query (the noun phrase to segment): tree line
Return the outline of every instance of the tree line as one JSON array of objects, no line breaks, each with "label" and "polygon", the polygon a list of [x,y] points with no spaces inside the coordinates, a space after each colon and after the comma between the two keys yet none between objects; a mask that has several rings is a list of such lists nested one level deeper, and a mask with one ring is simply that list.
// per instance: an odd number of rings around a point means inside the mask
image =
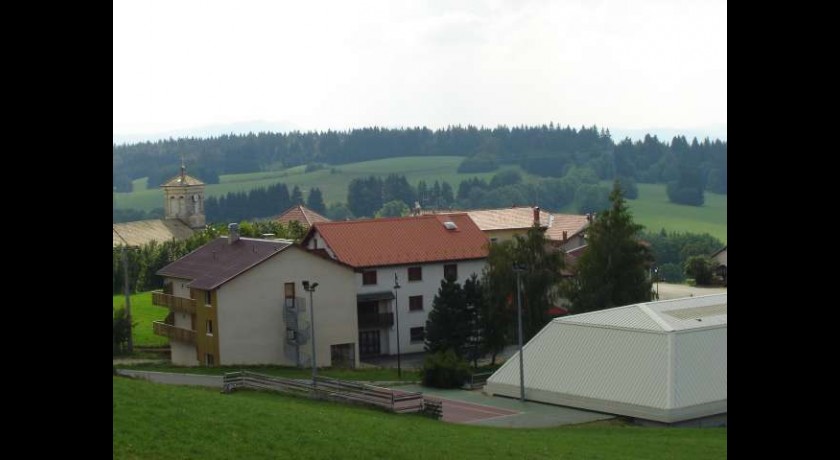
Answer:
[{"label": "tree line", "polygon": [[293,187],[291,193],[285,183],[279,183],[270,186],[253,189],[247,192],[230,192],[217,198],[210,195],[205,201],[205,211],[207,221],[216,223],[235,222],[242,220],[268,218],[276,216],[290,207],[295,205],[302,204],[319,213],[326,213],[326,208],[321,190],[315,186],[308,191],[307,200],[304,200],[302,191],[297,185]]},{"label": "tree line", "polygon": [[186,138],[113,146],[114,185],[119,192],[131,191],[133,179],[148,177],[149,185],[156,186],[171,178],[178,169],[183,155],[190,166],[189,172],[207,183],[217,183],[219,175],[272,170],[307,164],[341,164],[402,156],[467,156],[459,168],[459,172],[487,172],[507,164],[520,165],[525,171],[539,176],[558,178],[565,176],[572,167],[588,167],[602,180],[625,178],[644,183],[669,184],[669,196],[674,203],[702,204],[702,190],[725,194],[727,177],[726,142],[706,139],[689,141],[683,136],[676,136],[668,143],[649,135],[637,142],[626,139],[614,144],[609,131],[594,126],[577,129],[552,125],[485,128],[453,126],[432,131],[427,128],[365,128],[346,131],[267,133],[217,136],[205,139]]}]

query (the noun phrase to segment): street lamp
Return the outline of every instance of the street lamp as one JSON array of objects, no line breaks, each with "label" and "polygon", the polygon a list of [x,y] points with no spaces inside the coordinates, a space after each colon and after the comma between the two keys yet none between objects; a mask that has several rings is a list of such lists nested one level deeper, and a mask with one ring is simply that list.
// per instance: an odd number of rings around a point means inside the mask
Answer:
[{"label": "street lamp", "polygon": [[310,298],[310,307],[311,329],[312,365],[312,384],[314,389],[316,386],[317,369],[316,360],[315,331],[313,293],[318,285],[317,281],[310,285],[309,281],[302,281],[302,284],[305,291],[309,292]]},{"label": "street lamp", "polygon": [[394,283],[394,287],[396,323],[397,354],[398,374],[398,379],[402,380],[401,379],[401,364],[400,341],[400,328],[399,315],[397,290],[401,287],[399,283],[397,274],[395,271],[394,276],[395,281]]},{"label": "street lamp", "polygon": [[656,266],[654,266],[654,273],[656,285],[656,299],[659,300],[659,292],[658,288],[659,280],[658,271],[658,267]]},{"label": "street lamp", "polygon": [[520,290],[520,274],[525,271],[526,267],[522,264],[514,263],[513,270],[516,274],[517,282],[517,301],[518,323],[518,336],[519,354],[520,376],[520,398],[521,402],[525,402],[524,375],[523,337],[522,326],[521,295]]}]

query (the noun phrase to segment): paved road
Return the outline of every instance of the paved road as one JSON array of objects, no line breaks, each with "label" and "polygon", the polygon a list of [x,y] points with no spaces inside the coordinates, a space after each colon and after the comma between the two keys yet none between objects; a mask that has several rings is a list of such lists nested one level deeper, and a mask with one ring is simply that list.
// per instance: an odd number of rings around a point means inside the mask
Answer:
[{"label": "paved road", "polygon": [[[713,294],[726,293],[728,288],[722,287],[696,287],[683,284],[658,283],[658,291],[660,296],[660,300],[664,300]],[[656,282],[652,288],[657,289]]]}]

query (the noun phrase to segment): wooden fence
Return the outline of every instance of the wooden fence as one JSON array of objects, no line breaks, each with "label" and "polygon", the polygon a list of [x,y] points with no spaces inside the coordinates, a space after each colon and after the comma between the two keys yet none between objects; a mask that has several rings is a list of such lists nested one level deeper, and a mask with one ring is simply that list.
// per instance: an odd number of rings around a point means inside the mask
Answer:
[{"label": "wooden fence", "polygon": [[317,398],[368,405],[382,408],[396,413],[419,412],[423,410],[424,400],[422,393],[395,390],[362,383],[321,377],[317,377],[314,386],[312,380],[302,380],[277,377],[246,371],[228,373],[224,374],[224,392],[229,392],[237,388],[248,388],[298,394],[306,394]]}]

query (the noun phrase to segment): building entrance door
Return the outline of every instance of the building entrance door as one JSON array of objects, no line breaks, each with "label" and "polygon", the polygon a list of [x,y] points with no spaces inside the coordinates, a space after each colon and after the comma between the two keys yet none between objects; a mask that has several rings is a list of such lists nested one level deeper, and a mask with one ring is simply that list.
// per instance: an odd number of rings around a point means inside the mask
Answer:
[{"label": "building entrance door", "polygon": [[380,333],[377,329],[373,331],[360,331],[359,336],[359,341],[360,357],[375,356],[381,354],[380,347]]}]

